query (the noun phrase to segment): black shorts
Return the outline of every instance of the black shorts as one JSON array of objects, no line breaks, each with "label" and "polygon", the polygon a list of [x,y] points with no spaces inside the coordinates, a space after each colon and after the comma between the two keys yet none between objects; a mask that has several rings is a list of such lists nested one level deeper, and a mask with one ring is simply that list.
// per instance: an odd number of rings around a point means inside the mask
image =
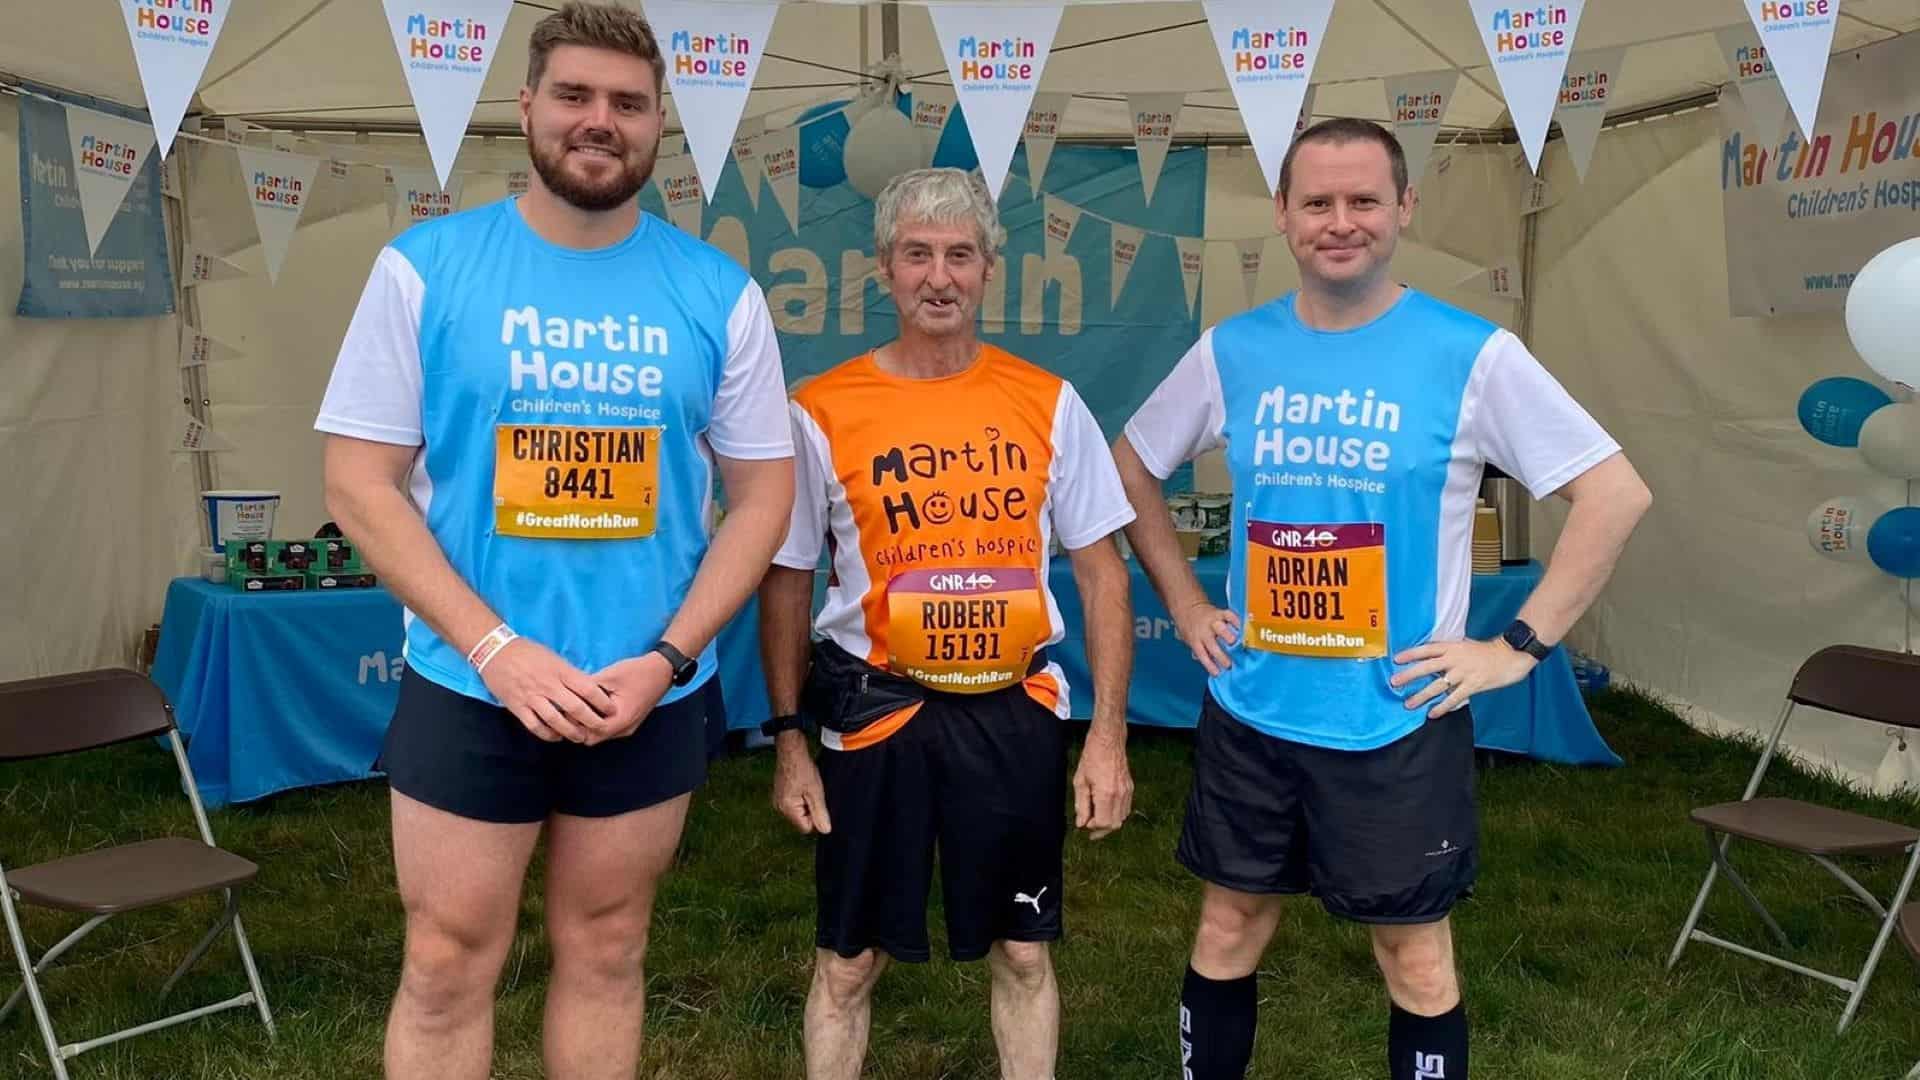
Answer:
[{"label": "black shorts", "polygon": [[610,817],[651,806],[696,789],[706,778],[704,695],[700,690],[654,710],[632,735],[593,746],[540,740],[506,709],[451,691],[409,669],[403,676],[396,711],[386,736],[378,768],[386,770],[393,789],[415,800],[468,819],[500,823],[536,823],[555,813],[584,817]]},{"label": "black shorts", "polygon": [[1411,924],[1441,920],[1471,887],[1477,874],[1478,834],[1474,786],[1473,724],[1467,708],[1427,722],[1397,741],[1374,750],[1354,752],[1323,748],[1268,736],[1232,717],[1207,695],[1195,737],[1194,776],[1176,857],[1203,880],[1247,893],[1313,893],[1332,914],[1364,923]]},{"label": "black shorts", "polygon": [[926,702],[903,727],[879,743],[854,750],[822,749],[819,762],[832,831],[818,838],[816,847],[817,945],[849,958],[875,947],[902,961],[921,962],[931,957],[926,915],[937,842],[950,955],[957,961],[980,960],[995,941],[1046,942],[1060,938],[1063,846],[1066,829],[1066,735],[1064,722],[1016,687],[958,702],[950,695]]}]

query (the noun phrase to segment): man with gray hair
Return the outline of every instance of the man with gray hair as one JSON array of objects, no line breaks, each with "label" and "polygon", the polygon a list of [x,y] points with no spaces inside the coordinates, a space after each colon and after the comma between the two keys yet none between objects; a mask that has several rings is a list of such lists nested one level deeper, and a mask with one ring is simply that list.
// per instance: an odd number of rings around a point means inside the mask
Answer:
[{"label": "man with gray hair", "polygon": [[[1064,622],[1047,584],[1052,541],[1058,536],[1083,598],[1094,717],[1072,785],[1076,824],[1098,840],[1122,825],[1133,793],[1125,752],[1125,696],[1133,642],[1128,575],[1111,536],[1134,518],[1099,428],[1070,383],[977,338],[975,320],[1005,236],[984,183],[959,169],[923,169],[895,178],[876,200],[877,269],[899,312],[898,337],[819,376],[793,395],[796,497],[789,534],[761,587],[763,647],[779,761],[772,799],[781,813],[816,840],[817,955],[804,1021],[809,1080],[853,1080],[865,1056],[872,990],[888,958],[915,963],[930,959],[925,910],[938,846],[951,957],[990,961],[991,1015],[1002,1078],[1040,1080],[1053,1076],[1060,1008],[1047,943],[1060,938],[1069,686],[1047,650],[1064,636]],[[814,575],[825,554],[830,561],[825,604],[808,635]],[[805,729],[818,727],[823,750],[817,765],[809,754]]]}]

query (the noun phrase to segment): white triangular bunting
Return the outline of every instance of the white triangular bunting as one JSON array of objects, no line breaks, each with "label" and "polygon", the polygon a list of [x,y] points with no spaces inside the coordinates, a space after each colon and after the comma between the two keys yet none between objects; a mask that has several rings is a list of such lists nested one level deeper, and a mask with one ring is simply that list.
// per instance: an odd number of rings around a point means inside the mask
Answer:
[{"label": "white triangular bunting", "polygon": [[1027,6],[976,4],[942,4],[928,7],[967,124],[987,187],[997,201],[1034,93],[1040,82],[1062,12],[1061,3]]},{"label": "white triangular bunting", "polygon": [[698,167],[691,154],[661,159],[656,164],[653,179],[661,194],[669,220],[677,227],[697,238],[701,236],[704,203]]},{"label": "white triangular bunting", "polygon": [[167,160],[162,159],[157,162],[161,183],[162,192],[164,196],[177,200],[182,198],[177,167]]},{"label": "white triangular bunting", "polygon": [[329,173],[332,178],[338,180],[350,180],[352,175],[352,166],[348,163],[335,160],[328,160]]},{"label": "white triangular bunting", "polygon": [[186,288],[213,282],[245,277],[247,272],[239,266],[221,257],[189,245],[182,264],[183,283]]},{"label": "white triangular bunting", "polygon": [[506,192],[509,197],[516,197],[525,195],[530,191],[531,177],[531,170],[520,169],[508,171],[505,178]]},{"label": "white triangular bunting", "polygon": [[1044,92],[1035,94],[1023,130],[1023,138],[1026,151],[1030,193],[1036,196],[1040,193],[1047,168],[1072,97],[1068,92]]},{"label": "white triangular bunting", "polygon": [[392,167],[383,170],[384,177],[383,184],[385,197],[389,214],[389,229],[394,226],[398,209],[399,192]]},{"label": "white triangular bunting", "polygon": [[223,27],[233,0],[120,0],[145,94],[160,156],[165,158]]},{"label": "white triangular bunting", "polygon": [[1774,67],[1803,137],[1811,141],[1842,0],[1746,0],[1746,7],[1765,53]]},{"label": "white triangular bunting", "polygon": [[798,128],[789,126],[768,132],[756,140],[757,150],[765,177],[793,232],[797,235],[799,190],[798,173]]},{"label": "white triangular bunting", "polygon": [[912,90],[912,123],[923,143],[923,160],[931,163],[957,101],[954,89],[947,85],[928,83],[916,83]]},{"label": "white triangular bunting", "polygon": [[1626,51],[1624,47],[1606,48],[1573,53],[1563,77],[1555,112],[1578,178],[1584,180],[1607,111],[1617,97],[1614,89]]},{"label": "white triangular bunting", "polygon": [[1219,55],[1271,194],[1277,190],[1280,166],[1295,132],[1299,130],[1312,69],[1321,48],[1334,0],[1206,0],[1205,10]]},{"label": "white triangular bunting", "polygon": [[1740,24],[1721,28],[1716,33],[1716,39],[1725,59],[1732,82],[1737,88],[1752,128],[1746,141],[1770,148],[1780,143],[1788,107],[1788,102],[1766,49],[1762,46],[1752,26]]},{"label": "white triangular bunting", "polygon": [[646,15],[659,42],[674,105],[707,200],[718,188],[725,162],[732,151],[734,135],[780,6],[776,3],[712,3],[705,0],[644,0]]},{"label": "white triangular bunting", "polygon": [[270,279],[275,282],[291,238],[307,201],[321,159],[241,146],[236,152],[245,189],[252,207]]},{"label": "white triangular bunting", "polygon": [[1562,0],[1530,6],[1516,6],[1509,0],[1470,0],[1473,14],[1530,167],[1536,172],[1560,85],[1571,52],[1585,0]]},{"label": "white triangular bunting", "polygon": [[444,188],[432,169],[390,167],[388,172],[393,184],[393,190],[390,197],[401,227],[406,228],[434,218],[447,216],[458,209],[464,180],[456,174]]},{"label": "white triangular bunting", "polygon": [[245,355],[241,350],[204,333],[189,324],[183,326],[180,352],[179,367],[186,368],[237,359]]},{"label": "white triangular bunting", "polygon": [[1082,214],[1082,208],[1048,195],[1043,197],[1044,217],[1044,257],[1049,261],[1062,257]]},{"label": "white triangular bunting", "polygon": [[485,76],[501,46],[513,0],[383,0],[392,35],[440,185],[447,186]]},{"label": "white triangular bunting", "polygon": [[1540,212],[1556,204],[1560,200],[1547,181],[1538,177],[1533,177],[1527,190],[1522,196],[1521,217]]},{"label": "white triangular bunting", "polygon": [[751,117],[743,120],[736,130],[732,146],[732,152],[736,167],[753,209],[758,210],[764,172],[756,146],[756,138],[765,131],[765,117]]},{"label": "white triangular bunting", "polygon": [[1516,261],[1510,259],[1486,268],[1476,270],[1455,283],[1454,287],[1507,299],[1521,300],[1522,292],[1520,270]]},{"label": "white triangular bunting", "polygon": [[1181,92],[1128,94],[1128,102],[1132,123],[1132,129],[1142,181],[1144,201],[1149,205],[1184,106],[1185,93]]},{"label": "white triangular bunting", "polygon": [[1144,230],[1116,222],[1110,225],[1110,271],[1112,284],[1110,305],[1117,310],[1126,279],[1137,258],[1145,236]]},{"label": "white triangular bunting", "polygon": [[1409,183],[1417,185],[1421,180],[1446,111],[1453,97],[1459,76],[1458,70],[1448,69],[1388,77],[1384,81],[1389,116],[1395,134],[1402,144],[1406,160]]},{"label": "white triangular bunting", "polygon": [[176,435],[173,446],[173,452],[231,452],[234,448],[232,442],[180,408],[176,415]]},{"label": "white triangular bunting", "polygon": [[[1288,142],[1289,147],[1293,138],[1297,139],[1312,123],[1314,104],[1317,92],[1317,84],[1309,84],[1303,97],[1296,122]],[[1284,147],[1281,152],[1284,156]]]},{"label": "white triangular bunting", "polygon": [[1174,240],[1179,261],[1190,316],[1194,315],[1204,265],[1205,243],[1204,238],[1175,236]]},{"label": "white triangular bunting", "polygon": [[223,135],[227,142],[238,145],[245,143],[248,135],[251,131],[264,130],[243,120],[228,118],[222,121]]},{"label": "white triangular bunting", "polygon": [[149,124],[68,104],[66,114],[75,184],[79,195],[90,255],[96,253],[154,145],[155,133]]},{"label": "white triangular bunting", "polygon": [[1265,248],[1265,238],[1248,238],[1235,241],[1237,254],[1248,306],[1254,305]]}]

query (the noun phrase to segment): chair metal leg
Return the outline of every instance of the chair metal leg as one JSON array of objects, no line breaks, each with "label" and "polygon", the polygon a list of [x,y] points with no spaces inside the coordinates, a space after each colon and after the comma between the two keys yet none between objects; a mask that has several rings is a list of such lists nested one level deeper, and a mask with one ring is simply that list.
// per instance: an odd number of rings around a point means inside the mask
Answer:
[{"label": "chair metal leg", "polygon": [[1718,860],[1710,864],[1707,873],[1692,907],[1669,956],[1666,967],[1670,971],[1677,963],[1686,946],[1691,939],[1718,874]]},{"label": "chair metal leg", "polygon": [[194,946],[165,982],[159,992],[159,999],[164,1001],[178,981],[202,958],[236,915],[237,904],[231,889],[226,891],[226,901],[223,911],[212,926]]},{"label": "chair metal leg", "polygon": [[13,903],[11,889],[5,882],[4,873],[0,873],[0,915],[4,915],[10,940],[21,969],[27,998],[40,1030],[49,1056],[48,1060],[56,1080],[69,1080],[59,1044],[56,1038],[39,988],[22,929]]},{"label": "chair metal leg", "polygon": [[1706,840],[1710,855],[1749,906],[1761,919],[1783,949],[1791,947],[1791,943],[1770,913],[1727,860],[1713,830],[1706,829]]},{"label": "chair metal leg", "polygon": [[[48,950],[33,967],[37,975],[47,971],[57,959],[93,930],[113,916],[101,915],[90,919]],[[4,1022],[25,994],[26,988],[24,982],[0,1007],[0,1022]]]},{"label": "chair metal leg", "polygon": [[[277,1038],[277,1030],[273,1020],[261,978],[239,915],[235,909],[232,919],[232,925],[240,955],[252,989],[252,995],[260,1016],[271,1038]],[[228,890],[230,899],[233,894]]]},{"label": "chair metal leg", "polygon": [[1844,1033],[1854,1016],[1864,996],[1870,979],[1879,961],[1915,879],[1916,871],[1920,871],[1920,844],[1916,844],[1898,888],[1883,920],[1874,944],[1849,999],[1838,1026],[1837,1033]]},{"label": "chair metal leg", "polygon": [[1887,915],[1887,911],[1873,894],[1858,881],[1830,860],[1820,855],[1809,855],[1811,859],[1824,868],[1845,885],[1854,896],[1863,902],[1876,917],[1883,918]]}]

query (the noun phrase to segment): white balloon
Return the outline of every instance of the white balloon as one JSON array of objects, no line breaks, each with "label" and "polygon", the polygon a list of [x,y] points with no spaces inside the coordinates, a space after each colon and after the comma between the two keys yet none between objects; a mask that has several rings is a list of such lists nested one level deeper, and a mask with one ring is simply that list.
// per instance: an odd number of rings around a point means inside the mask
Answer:
[{"label": "white balloon", "polygon": [[1878,472],[1892,477],[1904,479],[1920,478],[1920,402],[1907,402],[1882,407],[1869,416],[1860,431],[1859,448],[1866,462]]},{"label": "white balloon", "polygon": [[1845,308],[1845,322],[1850,339],[1862,359],[1879,374],[1910,389],[1920,388],[1920,236],[1894,244],[1874,256],[1859,272],[1848,291]]},{"label": "white balloon", "polygon": [[1888,509],[1884,503],[1866,496],[1837,496],[1826,500],[1810,513],[1806,526],[1808,540],[1816,552],[1840,561],[1865,563],[1869,561],[1867,537],[1872,525]]},{"label": "white balloon", "polygon": [[892,178],[923,165],[924,145],[910,120],[896,108],[873,108],[855,122],[844,144],[844,163],[849,183],[869,199],[875,198]]}]

